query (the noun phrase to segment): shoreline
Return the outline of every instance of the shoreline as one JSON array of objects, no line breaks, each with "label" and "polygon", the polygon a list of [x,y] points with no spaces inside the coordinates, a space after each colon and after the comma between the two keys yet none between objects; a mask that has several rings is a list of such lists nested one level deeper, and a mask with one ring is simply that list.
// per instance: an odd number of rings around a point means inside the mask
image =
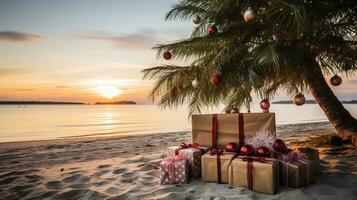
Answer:
[{"label": "shoreline", "polygon": [[[51,139],[27,140],[17,141],[6,141],[4,142],[0,141],[0,145],[3,146],[10,146],[20,144],[20,143],[25,144],[32,144],[44,142],[58,141],[65,140],[69,140],[74,141],[72,140],[81,141],[85,140],[106,139],[108,140],[113,139],[118,139],[130,137],[143,137],[151,135],[163,134],[167,134],[180,132],[181,133],[185,132],[189,132],[192,130],[190,129],[186,130],[182,130],[169,132],[159,132],[136,134],[132,135],[128,134],[119,135],[115,135],[115,133],[99,133],[83,135],[73,136],[60,137]],[[313,127],[313,125],[317,125],[319,127],[330,127],[330,125],[328,121],[319,121],[315,122],[305,122],[299,123],[281,124],[277,124],[277,131],[285,127],[292,127],[290,128],[297,127],[306,126]],[[129,131],[122,131],[123,133],[127,133]]]}]

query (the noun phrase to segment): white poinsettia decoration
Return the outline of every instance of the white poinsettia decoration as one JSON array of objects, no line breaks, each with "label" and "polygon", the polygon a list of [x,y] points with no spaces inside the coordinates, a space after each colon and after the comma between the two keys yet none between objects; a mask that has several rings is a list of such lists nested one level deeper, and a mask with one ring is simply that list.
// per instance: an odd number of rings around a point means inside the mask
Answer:
[{"label": "white poinsettia decoration", "polygon": [[249,136],[249,135],[245,137],[245,143],[248,144],[252,145],[253,147],[258,148],[263,146],[268,148],[271,149],[272,149],[272,145],[273,145],[276,139],[276,135],[269,131],[264,131],[266,132],[261,132],[255,133],[257,134],[253,136]]}]

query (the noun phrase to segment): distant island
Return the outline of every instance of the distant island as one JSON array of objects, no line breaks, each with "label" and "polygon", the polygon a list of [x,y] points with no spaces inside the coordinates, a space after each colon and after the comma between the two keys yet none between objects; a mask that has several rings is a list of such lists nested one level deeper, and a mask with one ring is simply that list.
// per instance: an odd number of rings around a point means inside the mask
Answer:
[{"label": "distant island", "polygon": [[134,101],[118,101],[116,102],[98,102],[94,104],[96,105],[134,105],[138,104]]},{"label": "distant island", "polygon": [[78,102],[64,102],[46,101],[0,101],[0,105],[83,105],[86,103]]},{"label": "distant island", "polygon": [[[289,101],[277,101],[271,103],[273,104],[291,104],[293,103],[292,100],[287,100]],[[357,100],[349,100],[351,101],[342,100],[341,103],[346,104],[357,104]],[[307,100],[306,99],[305,104],[316,104],[316,101],[314,100]]]}]

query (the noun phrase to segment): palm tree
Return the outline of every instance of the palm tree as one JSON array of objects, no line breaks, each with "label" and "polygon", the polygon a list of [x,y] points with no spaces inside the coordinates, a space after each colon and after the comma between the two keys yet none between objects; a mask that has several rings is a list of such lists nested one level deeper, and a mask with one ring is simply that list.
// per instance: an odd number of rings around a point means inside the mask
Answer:
[{"label": "palm tree", "polygon": [[[199,24],[194,29],[190,38],[168,44],[162,44],[154,47],[158,56],[162,56],[165,52],[170,52],[173,59],[189,61],[189,66],[166,65],[158,66],[143,70],[144,79],[152,79],[156,80],[150,96],[152,100],[160,98],[159,104],[165,107],[174,107],[189,101],[190,113],[201,112],[201,108],[205,106],[213,106],[223,102],[229,109],[233,106],[242,107],[249,107],[251,102],[251,95],[255,94],[264,99],[272,99],[279,88],[292,95],[302,92],[310,92],[325,113],[327,117],[340,136],[357,144],[357,122],[336,97],[326,82],[324,75],[339,73],[354,74],[357,70],[357,2],[353,0],[228,0],[183,0],[173,6],[166,16],[166,20],[190,20],[194,18]],[[211,84],[210,79],[215,75],[220,78],[219,85]],[[245,20],[243,16],[246,10],[255,12],[249,14],[250,19]],[[195,78],[199,83],[199,87],[192,87],[191,82]],[[212,33],[206,33],[211,26]]]}]

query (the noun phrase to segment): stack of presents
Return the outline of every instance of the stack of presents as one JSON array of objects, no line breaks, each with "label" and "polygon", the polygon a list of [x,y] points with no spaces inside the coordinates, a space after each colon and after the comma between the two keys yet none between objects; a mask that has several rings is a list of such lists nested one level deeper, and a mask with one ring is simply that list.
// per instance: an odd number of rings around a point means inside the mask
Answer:
[{"label": "stack of presents", "polygon": [[253,191],[269,194],[275,194],[281,184],[290,187],[304,187],[315,182],[315,175],[319,170],[319,155],[317,150],[309,148],[302,148],[293,150],[288,148],[283,140],[276,139],[276,126],[274,113],[235,113],[233,114],[201,114],[192,116],[192,144],[187,144],[183,143],[177,146],[168,147],[168,157],[163,160],[160,165],[161,173],[161,184],[185,184],[194,179],[201,179],[207,182],[212,182],[247,188]]}]

